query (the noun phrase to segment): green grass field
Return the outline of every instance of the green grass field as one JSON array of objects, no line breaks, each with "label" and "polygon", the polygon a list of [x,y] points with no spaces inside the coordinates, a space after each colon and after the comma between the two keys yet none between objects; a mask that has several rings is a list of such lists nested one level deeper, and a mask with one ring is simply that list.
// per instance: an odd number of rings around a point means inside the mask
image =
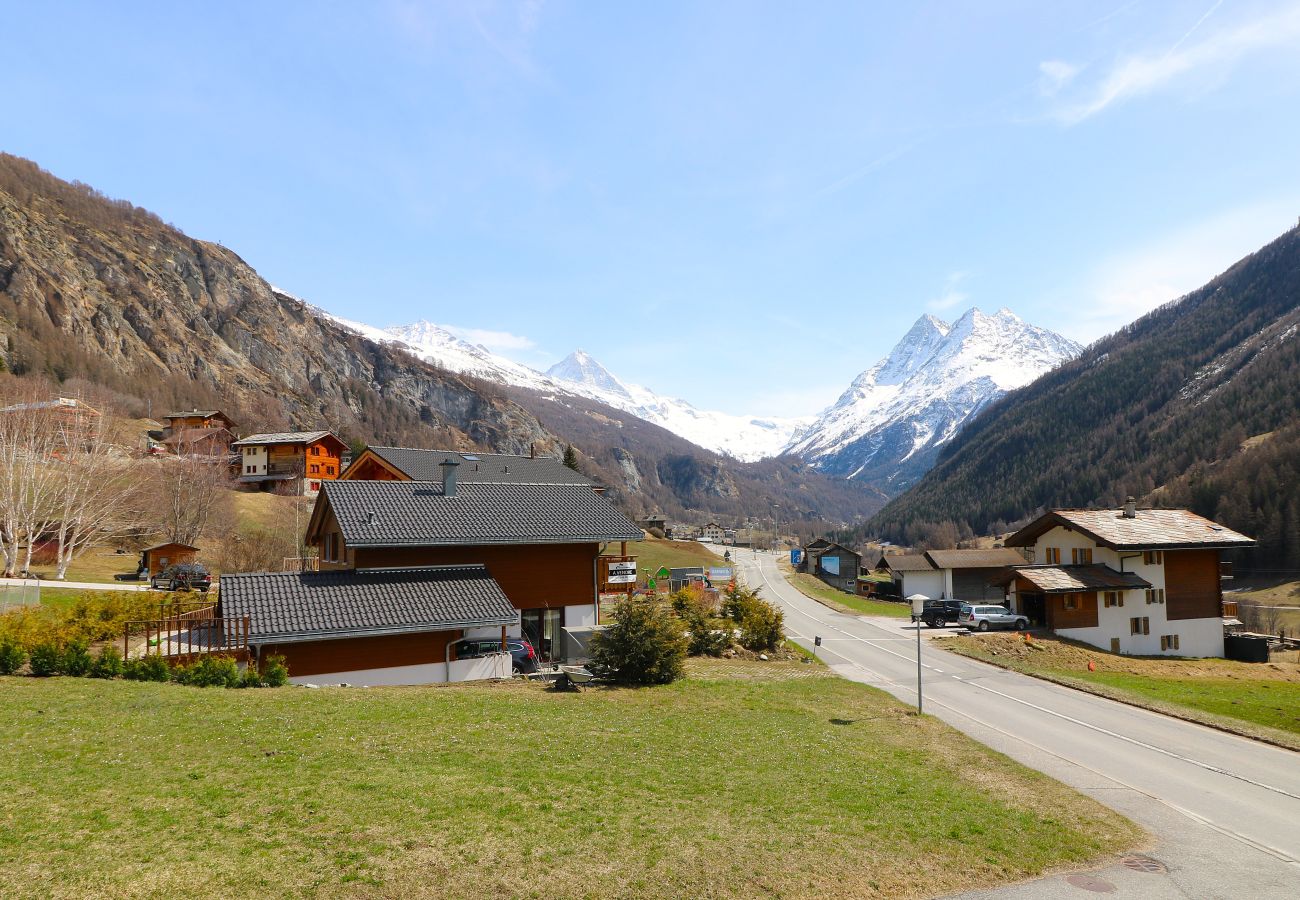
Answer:
[{"label": "green grass field", "polygon": [[829,586],[811,574],[792,572],[788,566],[783,566],[788,581],[802,593],[811,598],[840,611],[860,614],[899,617],[910,617],[910,608],[907,604],[874,600],[845,593]]},{"label": "green grass field", "polygon": [[[647,537],[644,541],[628,542],[628,556],[636,556],[639,576],[643,579],[647,573],[652,575],[662,567],[672,568],[701,566],[705,567],[726,565],[721,554],[731,548],[718,548],[717,554],[706,545],[692,541],[671,541]],[[618,554],[619,544],[610,544],[605,551],[608,555]]]},{"label": "green grass field", "polygon": [[1019,880],[1061,866],[1080,867],[1141,841],[1139,829],[1098,804],[977,744],[932,717],[917,718],[891,697],[802,663],[692,662],[691,677],[667,687],[555,693],[536,683],[473,684],[422,688],[226,690],[82,679],[0,678],[0,796],[0,864],[6,897],[144,896],[617,897],[711,896],[909,897]]},{"label": "green grass field", "polygon": [[[1075,643],[1040,637],[1027,643],[1018,635],[990,634],[954,637],[943,642],[944,648],[979,660],[1151,708],[1300,749],[1300,664],[1283,662],[1253,664],[1220,659],[1194,659],[1118,656]],[[1086,668],[1092,661],[1095,671]]]}]

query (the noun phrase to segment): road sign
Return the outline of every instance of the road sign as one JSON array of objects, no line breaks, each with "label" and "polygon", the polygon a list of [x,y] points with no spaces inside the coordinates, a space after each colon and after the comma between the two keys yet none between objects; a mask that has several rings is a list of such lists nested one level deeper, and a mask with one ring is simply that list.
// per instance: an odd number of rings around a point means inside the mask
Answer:
[{"label": "road sign", "polygon": [[710,567],[708,571],[708,580],[715,582],[720,582],[729,581],[733,576],[733,569],[726,567]]},{"label": "road sign", "polygon": [[637,570],[635,561],[621,561],[608,563],[606,582],[610,584],[628,584],[636,582]]}]

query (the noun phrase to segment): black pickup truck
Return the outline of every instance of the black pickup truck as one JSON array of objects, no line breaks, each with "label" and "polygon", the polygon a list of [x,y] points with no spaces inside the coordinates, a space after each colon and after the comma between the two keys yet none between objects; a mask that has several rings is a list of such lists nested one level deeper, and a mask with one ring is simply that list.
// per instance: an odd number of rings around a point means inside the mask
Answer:
[{"label": "black pickup truck", "polygon": [[924,610],[920,616],[912,614],[912,622],[923,621],[927,626],[932,628],[943,627],[950,623],[957,623],[959,612],[965,601],[957,600],[927,600],[924,605]]}]

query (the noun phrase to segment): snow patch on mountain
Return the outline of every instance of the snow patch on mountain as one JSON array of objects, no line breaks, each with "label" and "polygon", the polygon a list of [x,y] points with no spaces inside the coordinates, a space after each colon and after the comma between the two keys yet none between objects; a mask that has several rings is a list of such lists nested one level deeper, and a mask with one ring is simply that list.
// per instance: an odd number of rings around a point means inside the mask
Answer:
[{"label": "snow patch on mountain", "polygon": [[382,329],[333,315],[307,304],[315,313],[371,340],[404,348],[423,359],[449,371],[550,394],[561,403],[566,396],[591,399],[658,425],[704,448],[748,462],[776,455],[813,421],[813,417],[794,418],[751,417],[698,409],[683,399],[663,397],[642,386],[622,382],[588,354],[578,349],[544,373],[500,356],[481,346],[464,340],[443,327],[427,321]]},{"label": "snow patch on mountain", "polygon": [[841,397],[785,448],[830,473],[879,480],[896,489],[928,469],[939,447],[948,442],[975,414],[1010,390],[1023,386],[1081,351],[1081,346],[1048,330],[1027,324],[1005,307],[992,316],[973,308],[951,325],[930,315],[921,317],[885,358],[859,375]]}]

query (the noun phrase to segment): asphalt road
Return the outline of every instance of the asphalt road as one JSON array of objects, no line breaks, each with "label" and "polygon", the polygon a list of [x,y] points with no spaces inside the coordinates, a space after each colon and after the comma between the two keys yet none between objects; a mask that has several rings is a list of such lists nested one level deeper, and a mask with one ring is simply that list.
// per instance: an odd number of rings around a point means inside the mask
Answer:
[{"label": "asphalt road", "polygon": [[[941,631],[922,628],[922,692],[924,712],[938,717],[980,741],[1099,800],[1144,827],[1154,838],[1141,852],[1152,860],[1121,860],[1084,873],[1064,873],[967,897],[1079,898],[1094,893],[1143,898],[1300,898],[1300,754],[1284,750],[993,667],[942,650]],[[917,700],[916,631],[907,620],[839,614],[801,594],[784,580],[773,555],[738,549],[736,563],[747,583],[785,608],[787,633],[810,649],[815,635],[823,638],[818,653],[839,675],[884,689],[910,705]]]}]

